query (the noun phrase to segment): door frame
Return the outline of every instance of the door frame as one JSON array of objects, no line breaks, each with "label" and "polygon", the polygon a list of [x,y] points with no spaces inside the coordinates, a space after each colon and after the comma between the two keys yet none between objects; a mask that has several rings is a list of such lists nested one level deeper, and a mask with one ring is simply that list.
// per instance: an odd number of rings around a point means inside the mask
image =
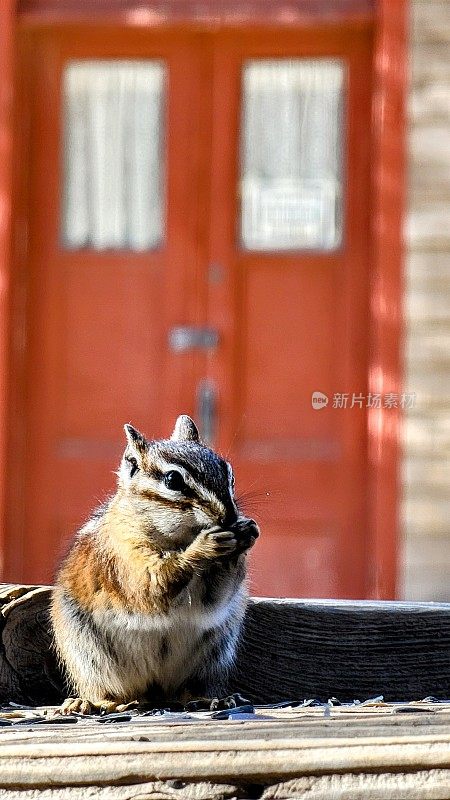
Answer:
[{"label": "door frame", "polygon": [[[303,25],[344,21],[356,25],[373,25],[375,43],[373,65],[372,131],[373,163],[371,186],[372,240],[369,323],[370,329],[370,349],[368,365],[368,391],[375,393],[400,392],[402,387],[403,289],[403,247],[402,228],[405,205],[405,104],[408,0],[317,0],[313,5],[307,0],[290,0],[282,5],[272,0],[248,0],[243,11],[240,0],[225,0],[218,13],[215,0],[203,3],[201,16],[195,13],[196,0],[175,0],[169,9],[159,0],[149,0],[138,9],[126,0],[0,0],[0,398],[0,577],[14,579],[4,561],[7,543],[14,539],[14,531],[6,531],[6,501],[8,480],[8,454],[17,441],[17,418],[13,406],[12,357],[20,344],[16,320],[20,318],[20,265],[23,260],[23,243],[18,235],[26,203],[23,180],[26,119],[23,114],[24,96],[18,77],[18,32],[23,29],[86,23],[110,24],[128,27],[204,26],[245,27],[272,25]],[[369,473],[368,477],[369,515],[369,549],[374,572],[369,578],[368,597],[389,599],[396,596],[399,522],[400,409],[368,409]]]}]

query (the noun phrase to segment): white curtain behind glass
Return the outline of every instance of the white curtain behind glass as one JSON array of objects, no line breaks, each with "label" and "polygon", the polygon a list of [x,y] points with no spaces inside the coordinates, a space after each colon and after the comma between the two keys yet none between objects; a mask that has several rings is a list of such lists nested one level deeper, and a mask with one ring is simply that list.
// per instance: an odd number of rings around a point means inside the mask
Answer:
[{"label": "white curtain behind glass", "polygon": [[63,85],[65,117],[64,124],[64,172],[63,241],[68,248],[119,249],[145,250],[156,247],[162,241],[164,220],[163,120],[165,69],[160,61],[95,60],[71,62],[65,70]]},{"label": "white curtain behind glass", "polygon": [[343,135],[342,123],[343,89],[345,69],[342,62],[332,59],[263,59],[249,61],[243,70],[243,113],[241,199],[241,227],[243,243],[248,249],[299,249],[310,248],[331,249],[339,245],[342,225],[341,196]]}]

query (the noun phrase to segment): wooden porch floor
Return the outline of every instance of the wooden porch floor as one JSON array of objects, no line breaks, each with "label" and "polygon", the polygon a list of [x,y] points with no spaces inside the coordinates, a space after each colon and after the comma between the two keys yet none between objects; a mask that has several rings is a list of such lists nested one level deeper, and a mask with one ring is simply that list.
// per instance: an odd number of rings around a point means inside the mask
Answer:
[{"label": "wooden porch floor", "polygon": [[3,707],[0,713],[0,798],[52,799],[113,798],[120,800],[141,800],[241,798],[331,800],[413,800],[448,800],[450,796],[450,702],[385,703],[375,701],[360,705],[323,705],[286,708],[256,708],[254,713],[237,714],[226,719],[217,719],[210,713],[123,716],[122,721],[77,718],[64,722],[52,715],[53,708],[19,709]]}]

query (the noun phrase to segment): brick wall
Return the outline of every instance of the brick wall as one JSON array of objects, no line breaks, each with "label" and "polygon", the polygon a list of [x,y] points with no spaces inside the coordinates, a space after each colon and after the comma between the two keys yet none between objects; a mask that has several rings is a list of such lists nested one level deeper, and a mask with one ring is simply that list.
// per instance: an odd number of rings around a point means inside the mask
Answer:
[{"label": "brick wall", "polygon": [[404,433],[403,495],[402,514],[404,541],[400,593],[408,599],[450,600],[450,125],[450,0],[414,0],[411,4],[411,81],[409,95],[409,208],[406,232],[407,251],[406,274],[406,390],[417,394],[415,407],[406,413]]}]

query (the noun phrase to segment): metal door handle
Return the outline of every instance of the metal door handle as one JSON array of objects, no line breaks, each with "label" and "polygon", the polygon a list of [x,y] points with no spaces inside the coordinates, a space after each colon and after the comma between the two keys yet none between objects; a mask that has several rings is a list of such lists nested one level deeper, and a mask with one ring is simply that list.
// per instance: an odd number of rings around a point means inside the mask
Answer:
[{"label": "metal door handle", "polygon": [[203,442],[208,445],[212,445],[216,434],[217,414],[217,402],[216,391],[214,383],[206,378],[200,381],[197,390],[197,416],[199,423],[200,431],[200,435]]}]

